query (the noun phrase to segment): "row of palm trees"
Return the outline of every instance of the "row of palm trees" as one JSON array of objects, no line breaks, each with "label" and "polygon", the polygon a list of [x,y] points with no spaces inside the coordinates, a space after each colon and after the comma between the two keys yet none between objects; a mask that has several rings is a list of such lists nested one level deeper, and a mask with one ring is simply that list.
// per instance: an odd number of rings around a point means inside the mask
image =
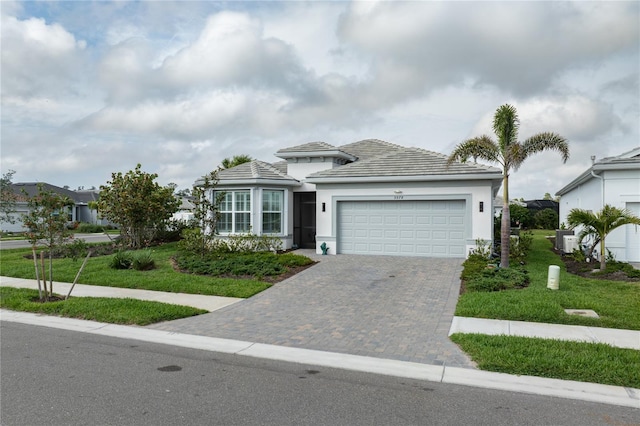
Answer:
[{"label": "row of palm trees", "polygon": [[[509,200],[509,176],[512,171],[517,171],[526,159],[534,154],[546,151],[558,151],[564,164],[569,159],[569,149],[567,140],[558,134],[551,132],[541,132],[522,141],[517,140],[520,123],[516,108],[508,104],[499,107],[494,114],[493,129],[496,138],[485,135],[469,139],[457,145],[448,158],[449,165],[455,161],[463,162],[480,159],[499,164],[503,172],[503,205],[501,227],[501,267],[509,268],[510,219]],[[627,210],[622,210],[606,204],[601,212],[595,213],[580,209],[573,209],[567,217],[570,228],[581,227],[579,238],[580,243],[589,236],[593,242],[591,250],[599,243],[601,247],[600,258],[601,270],[606,269],[605,250],[605,238],[612,230],[627,224],[640,225],[640,219]]]}]

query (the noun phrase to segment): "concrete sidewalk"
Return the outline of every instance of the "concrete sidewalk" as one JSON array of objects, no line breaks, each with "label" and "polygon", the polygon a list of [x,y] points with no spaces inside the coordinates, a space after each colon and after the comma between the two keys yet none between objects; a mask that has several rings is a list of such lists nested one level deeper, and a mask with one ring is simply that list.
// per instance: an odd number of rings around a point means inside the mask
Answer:
[{"label": "concrete sidewalk", "polygon": [[[454,317],[448,335],[456,333],[463,333],[518,336],[595,343],[603,343],[615,347],[640,350],[640,331],[581,326],[513,321],[463,317]],[[97,297],[130,298],[188,306],[204,309],[212,312],[227,306],[243,301],[244,299],[236,298],[143,290],[89,285],[77,284],[71,294],[76,297]],[[0,277],[0,286],[37,289],[37,284],[35,280],[6,277]],[[67,294],[72,284],[59,282],[54,282],[54,291],[59,294]]]},{"label": "concrete sidewalk", "polygon": [[[188,306],[206,310],[211,312],[244,300],[240,298],[236,298],[179,293],[174,293],[103,286],[76,284],[71,295],[77,297],[128,298]],[[0,277],[0,286],[20,288],[38,289],[37,281],[33,280],[7,277]],[[53,281],[54,294],[67,295],[72,284]]]},{"label": "concrete sidewalk", "polygon": [[517,336],[594,343],[603,343],[614,347],[640,350],[640,331],[569,325],[540,323],[461,317],[454,317],[449,334],[462,333]]}]

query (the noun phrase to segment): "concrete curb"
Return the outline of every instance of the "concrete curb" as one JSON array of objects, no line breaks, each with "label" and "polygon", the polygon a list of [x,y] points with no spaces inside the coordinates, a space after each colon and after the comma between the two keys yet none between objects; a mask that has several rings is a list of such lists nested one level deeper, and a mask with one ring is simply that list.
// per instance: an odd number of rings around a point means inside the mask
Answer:
[{"label": "concrete curb", "polygon": [[0,309],[0,320],[81,332],[112,337],[132,339],[154,343],[289,362],[429,381],[565,398],[636,408],[640,409],[640,389],[527,376],[519,376],[460,368],[415,363],[353,355],[279,346],[185,334],[128,326],[10,311]]}]

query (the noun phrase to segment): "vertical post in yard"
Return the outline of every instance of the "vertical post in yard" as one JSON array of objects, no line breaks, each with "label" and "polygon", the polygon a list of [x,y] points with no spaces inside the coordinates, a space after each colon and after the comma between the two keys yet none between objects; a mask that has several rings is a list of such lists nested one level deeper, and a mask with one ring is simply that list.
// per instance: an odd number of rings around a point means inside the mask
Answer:
[{"label": "vertical post in yard", "polygon": [[550,265],[548,269],[548,277],[547,288],[553,290],[558,290],[559,288],[559,279],[560,267],[556,265]]}]

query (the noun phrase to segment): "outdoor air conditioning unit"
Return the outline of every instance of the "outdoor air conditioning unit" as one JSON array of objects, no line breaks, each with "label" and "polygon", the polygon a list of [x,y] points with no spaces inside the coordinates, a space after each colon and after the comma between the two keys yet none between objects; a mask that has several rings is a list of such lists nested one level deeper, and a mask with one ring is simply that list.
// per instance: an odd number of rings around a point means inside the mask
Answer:
[{"label": "outdoor air conditioning unit", "polygon": [[578,236],[566,235],[564,236],[563,237],[563,252],[566,253],[571,253],[575,250],[579,249],[578,240]]}]

